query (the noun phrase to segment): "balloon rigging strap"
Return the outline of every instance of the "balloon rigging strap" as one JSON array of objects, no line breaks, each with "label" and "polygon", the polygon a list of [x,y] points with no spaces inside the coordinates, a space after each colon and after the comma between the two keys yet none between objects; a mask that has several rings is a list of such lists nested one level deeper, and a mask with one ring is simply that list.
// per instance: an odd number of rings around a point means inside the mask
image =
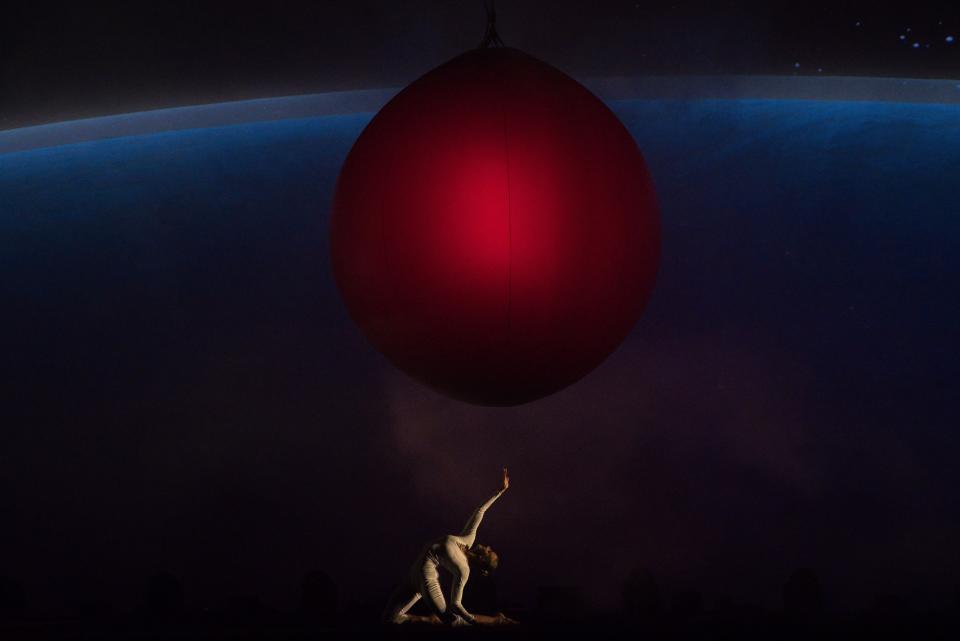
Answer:
[{"label": "balloon rigging strap", "polygon": [[505,46],[502,40],[496,30],[496,19],[495,0],[484,0],[484,4],[487,17],[487,23],[485,35],[478,48],[501,47]]}]

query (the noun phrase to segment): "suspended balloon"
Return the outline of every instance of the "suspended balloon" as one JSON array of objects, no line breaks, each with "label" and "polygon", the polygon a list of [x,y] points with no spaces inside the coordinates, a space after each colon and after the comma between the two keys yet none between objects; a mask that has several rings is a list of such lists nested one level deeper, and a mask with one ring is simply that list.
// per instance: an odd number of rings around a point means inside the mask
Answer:
[{"label": "suspended balloon", "polygon": [[653,288],[659,257],[659,217],[651,177],[634,140],[616,116],[581,84],[554,68],[513,48],[480,48],[454,58],[409,85],[384,106],[363,131],[345,161],[336,186],[330,226],[332,271],[349,313],[365,335],[396,367],[436,390],[465,401],[486,405],[515,405],[544,397],[577,381],[599,365],[626,338],[642,312]]}]

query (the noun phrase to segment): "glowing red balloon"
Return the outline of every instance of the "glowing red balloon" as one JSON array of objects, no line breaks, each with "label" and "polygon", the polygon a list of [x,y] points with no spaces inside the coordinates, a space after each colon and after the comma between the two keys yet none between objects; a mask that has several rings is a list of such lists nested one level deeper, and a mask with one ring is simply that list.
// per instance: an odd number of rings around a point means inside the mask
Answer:
[{"label": "glowing red balloon", "polygon": [[595,368],[623,341],[639,317],[652,291],[659,258],[659,218],[651,177],[633,138],[614,114],[582,85],[553,67],[512,48],[487,48],[467,52],[424,75],[395,96],[370,122],[349,152],[336,185],[330,227],[332,271],[350,314],[370,341],[397,367],[432,388],[459,399],[482,405],[515,405],[546,396],[573,383]]}]

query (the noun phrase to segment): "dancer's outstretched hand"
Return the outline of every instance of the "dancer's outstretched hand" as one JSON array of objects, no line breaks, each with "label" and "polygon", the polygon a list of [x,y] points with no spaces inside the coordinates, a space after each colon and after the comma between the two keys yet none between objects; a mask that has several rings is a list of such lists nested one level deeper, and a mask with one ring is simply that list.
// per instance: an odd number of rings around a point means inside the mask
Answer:
[{"label": "dancer's outstretched hand", "polygon": [[505,468],[503,468],[503,489],[505,490],[509,488],[509,477],[508,470],[505,466]]},{"label": "dancer's outstretched hand", "polygon": [[478,614],[473,614],[477,625],[486,626],[502,626],[517,625],[518,622],[508,617],[502,613],[498,613],[497,615],[493,616]]},{"label": "dancer's outstretched hand", "polygon": [[518,621],[511,619],[501,612],[494,617],[496,624],[503,625],[514,625],[518,624]]}]

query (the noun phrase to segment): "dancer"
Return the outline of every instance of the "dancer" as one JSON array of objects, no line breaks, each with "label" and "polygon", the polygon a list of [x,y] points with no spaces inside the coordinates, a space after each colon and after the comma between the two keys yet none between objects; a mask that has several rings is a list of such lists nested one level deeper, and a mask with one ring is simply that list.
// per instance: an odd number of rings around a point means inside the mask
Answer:
[{"label": "dancer", "polygon": [[[409,621],[444,624],[454,626],[481,624],[502,624],[515,622],[501,614],[494,617],[472,614],[465,609],[461,602],[464,589],[472,569],[486,576],[497,568],[500,558],[488,545],[475,545],[476,533],[486,511],[509,487],[508,469],[504,468],[502,488],[473,512],[460,535],[447,535],[428,543],[423,549],[411,568],[408,576],[396,589],[391,596],[383,615],[384,622],[399,624]],[[452,576],[449,607],[445,601],[439,582],[439,571],[440,566],[450,572]],[[406,613],[421,597],[425,597],[432,611],[431,617],[418,617]]]}]

